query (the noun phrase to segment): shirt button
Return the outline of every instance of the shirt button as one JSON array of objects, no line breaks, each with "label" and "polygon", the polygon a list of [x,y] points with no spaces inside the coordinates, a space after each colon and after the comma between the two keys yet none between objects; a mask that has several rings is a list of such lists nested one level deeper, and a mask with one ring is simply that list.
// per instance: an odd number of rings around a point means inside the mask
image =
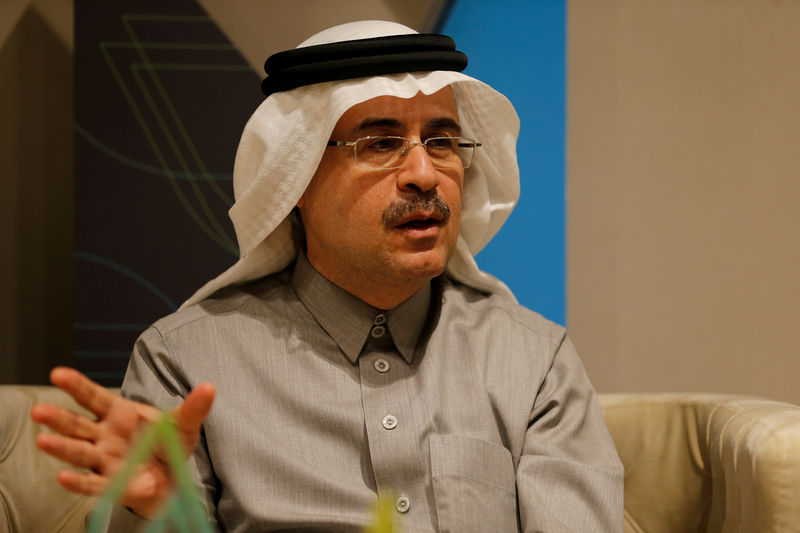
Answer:
[{"label": "shirt button", "polygon": [[388,430],[392,430],[396,427],[398,422],[396,417],[392,415],[389,415],[385,416],[382,422],[384,428]]},{"label": "shirt button", "polygon": [[377,371],[381,373],[385,373],[389,370],[390,366],[389,362],[383,359],[378,359],[374,361],[374,366]]},{"label": "shirt button", "polygon": [[406,513],[410,508],[410,499],[406,496],[401,496],[396,499],[395,506],[396,510],[401,513]]},{"label": "shirt button", "polygon": [[385,327],[381,326],[382,325],[378,325],[373,327],[370,333],[373,338],[381,338],[385,333]]},{"label": "shirt button", "polygon": [[380,313],[375,316],[373,324],[376,325],[382,325],[386,322],[386,318],[385,314],[381,313]]}]

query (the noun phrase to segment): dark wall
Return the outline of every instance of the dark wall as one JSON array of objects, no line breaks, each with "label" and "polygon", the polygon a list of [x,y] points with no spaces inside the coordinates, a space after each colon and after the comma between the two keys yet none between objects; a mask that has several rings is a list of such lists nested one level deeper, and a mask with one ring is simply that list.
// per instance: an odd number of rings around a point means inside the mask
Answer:
[{"label": "dark wall", "polygon": [[231,172],[238,138],[247,119],[263,98],[259,88],[259,77],[194,1],[186,0],[168,2],[135,0],[124,2],[77,1],[75,7],[75,111],[76,199],[74,354],[76,367],[103,384],[114,385],[121,381],[133,343],[140,332],[158,318],[173,311],[200,286],[232,264],[238,255],[235,236],[226,212],[233,203]]}]

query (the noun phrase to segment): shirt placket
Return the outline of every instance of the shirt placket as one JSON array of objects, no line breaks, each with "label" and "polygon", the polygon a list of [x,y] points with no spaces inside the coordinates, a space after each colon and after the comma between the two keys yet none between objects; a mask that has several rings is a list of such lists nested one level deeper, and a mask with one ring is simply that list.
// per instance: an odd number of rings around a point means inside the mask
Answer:
[{"label": "shirt placket", "polygon": [[425,496],[426,487],[425,460],[420,453],[419,443],[421,436],[417,434],[413,417],[411,392],[407,382],[409,367],[397,350],[391,338],[384,313],[378,313],[375,317],[367,340],[358,361],[360,371],[362,400],[370,457],[379,496],[383,498],[391,497],[394,503],[395,512],[401,517],[401,521],[418,527],[429,528],[431,523]]}]

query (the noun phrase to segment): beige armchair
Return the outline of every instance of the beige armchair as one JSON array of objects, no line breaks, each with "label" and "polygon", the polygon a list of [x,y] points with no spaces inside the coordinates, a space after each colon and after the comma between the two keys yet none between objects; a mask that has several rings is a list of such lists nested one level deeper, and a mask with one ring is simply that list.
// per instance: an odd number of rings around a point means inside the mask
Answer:
[{"label": "beige armchair", "polygon": [[[800,532],[800,407],[756,398],[707,395],[639,394],[635,395],[601,395],[600,399],[608,425],[626,469],[625,494],[626,533],[734,532],[741,533]],[[86,517],[93,505],[94,499],[68,493],[57,484],[55,477],[62,464],[35,449],[34,438],[41,429],[29,419],[29,411],[34,403],[45,402],[77,408],[69,397],[53,386],[0,386],[0,533],[75,533],[84,531]]]}]

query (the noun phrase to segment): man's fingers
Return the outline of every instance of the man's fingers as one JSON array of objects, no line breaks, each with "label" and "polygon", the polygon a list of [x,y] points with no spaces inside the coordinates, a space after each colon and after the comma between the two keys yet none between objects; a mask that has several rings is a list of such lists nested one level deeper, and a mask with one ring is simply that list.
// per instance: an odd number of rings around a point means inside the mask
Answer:
[{"label": "man's fingers", "polygon": [[99,417],[105,417],[111,406],[114,400],[115,396],[105,388],[89,379],[79,372],[71,368],[65,367],[56,367],[50,373],[51,382],[71,395],[79,404],[88,409]]},{"label": "man's fingers", "polygon": [[211,383],[203,382],[194,388],[186,397],[183,404],[174,410],[173,413],[177,426],[182,433],[190,438],[196,439],[202,424],[208,415],[212,406],[215,394],[215,388]]},{"label": "man's fingers", "polygon": [[52,405],[44,404],[37,404],[31,410],[30,414],[32,419],[37,423],[42,424],[59,433],[66,436],[82,439],[94,440],[97,436],[97,427],[94,421],[63,408]]},{"label": "man's fingers", "polygon": [[86,468],[101,472],[105,470],[104,459],[103,453],[95,446],[88,441],[66,437],[60,435],[47,433],[40,433],[36,439],[36,443],[39,448],[50,455],[71,465],[78,468]]},{"label": "man's fingers", "polygon": [[[162,506],[170,490],[172,480],[165,471],[153,469],[140,469],[132,479],[131,479],[119,501],[121,505],[133,507],[138,515],[152,518]],[[66,489],[72,492],[93,496],[99,496],[105,492],[112,480],[111,478],[91,472],[80,472],[69,470],[62,470],[57,477],[58,482]]]},{"label": "man's fingers", "polygon": [[100,495],[107,487],[110,481],[108,478],[99,475],[92,472],[83,473],[70,470],[63,470],[57,476],[58,482],[66,489],[72,492],[93,496]]}]

